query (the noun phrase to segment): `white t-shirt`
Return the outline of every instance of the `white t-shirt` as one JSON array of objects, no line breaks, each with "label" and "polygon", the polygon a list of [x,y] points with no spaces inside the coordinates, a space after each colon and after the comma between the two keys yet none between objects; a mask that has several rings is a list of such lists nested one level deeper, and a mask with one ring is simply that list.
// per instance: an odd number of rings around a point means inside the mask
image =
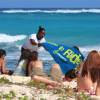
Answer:
[{"label": "white t-shirt", "polygon": [[38,47],[38,45],[33,45],[30,43],[30,39],[32,39],[37,43],[44,43],[45,42],[45,38],[43,38],[40,40],[38,40],[36,34],[31,34],[27,40],[22,47],[25,49],[28,49],[32,51],[39,51],[37,50],[41,47]]}]

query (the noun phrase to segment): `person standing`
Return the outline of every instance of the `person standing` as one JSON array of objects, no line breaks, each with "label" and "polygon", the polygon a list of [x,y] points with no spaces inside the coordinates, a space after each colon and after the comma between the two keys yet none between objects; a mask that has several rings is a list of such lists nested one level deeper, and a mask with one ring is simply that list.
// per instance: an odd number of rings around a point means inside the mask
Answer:
[{"label": "person standing", "polygon": [[[32,51],[37,51],[37,53],[40,47],[41,47],[41,43],[44,43],[45,41],[45,37],[44,39],[45,33],[45,28],[44,28],[40,26],[39,27],[38,31],[35,35],[35,33],[30,35],[23,45],[22,46],[21,51],[21,55],[19,60],[18,61],[18,67],[21,60],[22,62],[22,60],[29,61],[29,58]],[[28,74],[27,70],[28,64],[28,62],[26,64],[26,76]]]},{"label": "person standing", "polygon": [[45,28],[44,28],[40,26],[39,27],[37,34],[35,34],[35,33],[30,35],[26,41],[22,46],[21,51],[21,55],[19,61],[20,62],[22,58],[23,60],[23,55],[24,57],[23,52],[26,50],[30,52],[34,51],[38,51],[39,47],[40,49],[41,43],[44,43],[46,41],[44,37],[45,35]]},{"label": "person standing", "polygon": [[32,52],[33,51],[37,51],[38,49],[39,46],[40,48],[40,43],[46,42],[45,41],[45,37],[44,39],[45,33],[45,28],[44,28],[40,26],[39,27],[37,34],[31,34],[28,39],[24,44],[22,47],[22,50],[27,50],[27,49],[31,51]]}]

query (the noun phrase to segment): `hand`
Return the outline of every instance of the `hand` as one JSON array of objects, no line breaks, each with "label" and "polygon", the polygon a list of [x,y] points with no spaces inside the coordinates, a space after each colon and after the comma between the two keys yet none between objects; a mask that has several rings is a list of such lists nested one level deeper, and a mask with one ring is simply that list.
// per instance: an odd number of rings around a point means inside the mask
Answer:
[{"label": "hand", "polygon": [[38,47],[41,47],[43,45],[40,43],[38,43]]}]

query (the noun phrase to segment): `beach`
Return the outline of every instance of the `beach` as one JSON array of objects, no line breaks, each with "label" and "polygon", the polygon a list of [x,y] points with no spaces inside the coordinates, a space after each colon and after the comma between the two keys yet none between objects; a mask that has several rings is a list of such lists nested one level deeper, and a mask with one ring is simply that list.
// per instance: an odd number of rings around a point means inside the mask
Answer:
[{"label": "beach", "polygon": [[[18,62],[21,52],[21,47],[31,33],[36,33],[38,28],[40,25],[44,27],[45,27],[46,31],[46,41],[49,42],[61,44],[69,46],[78,46],[80,50],[85,57],[86,58],[88,54],[91,50],[96,50],[100,51],[100,38],[99,40],[100,34],[100,9],[0,9],[0,48],[5,49],[7,53],[6,58],[6,60],[7,68],[11,70],[15,71],[18,64]],[[63,83],[63,87],[54,90],[50,90],[46,89],[44,84],[37,84],[36,82],[34,86],[33,82],[31,85],[31,77],[17,76],[11,75],[13,76],[4,75],[0,75],[0,98],[4,98],[2,99],[5,100],[6,96],[8,99],[10,94],[12,99],[13,100],[82,100],[80,99],[76,99],[76,96],[77,92],[73,92],[75,87],[77,87],[77,83],[76,80],[75,80],[71,82],[67,82]],[[42,48],[39,52],[39,59],[43,61],[43,66],[45,70],[48,75],[50,74],[51,67],[55,62],[54,60],[48,52]],[[92,96],[88,95],[81,94],[82,97],[90,98],[94,100],[100,100],[100,98],[93,95]],[[65,91],[66,89],[67,88],[69,94]]]},{"label": "beach", "polygon": [[[18,76],[1,75],[0,74],[0,79],[3,78],[6,80],[9,80],[9,82],[5,81],[7,82],[4,83],[0,81],[0,88],[1,86],[0,91],[0,93],[5,94],[6,94],[12,91],[13,91],[16,96],[17,97],[15,97],[11,100],[19,100],[19,98],[24,97],[28,98],[24,100],[43,100],[41,99],[45,100],[43,99],[50,100],[57,100],[59,97],[60,99],[59,95],[56,94],[56,91],[54,94],[52,90],[48,90],[44,88],[43,90],[43,84],[42,87],[36,86],[37,87],[33,86],[33,87],[30,85],[26,85],[31,81],[30,77]],[[75,87],[76,87],[76,86],[75,82],[73,86]],[[72,86],[71,84],[68,83],[66,84]],[[72,100],[71,98],[70,100]]]},{"label": "beach", "polygon": [[[81,94],[77,96],[74,94],[78,94],[78,93],[73,92],[74,88],[78,87],[77,86],[77,84],[75,80],[71,82],[64,82],[63,84],[63,88],[61,87],[57,88],[53,90],[50,90],[46,89],[44,84],[37,84],[39,85],[32,84],[31,78],[30,77],[18,76],[1,75],[0,75],[0,98],[3,98],[0,100],[84,100],[84,98],[86,98],[85,100],[100,100],[100,97],[96,97],[98,96],[92,95],[90,96],[86,94],[86,95],[81,93]],[[80,97],[82,99],[77,99]],[[6,98],[11,98],[9,99]],[[2,78],[2,82],[1,80]],[[9,79],[9,83],[8,81]]]}]

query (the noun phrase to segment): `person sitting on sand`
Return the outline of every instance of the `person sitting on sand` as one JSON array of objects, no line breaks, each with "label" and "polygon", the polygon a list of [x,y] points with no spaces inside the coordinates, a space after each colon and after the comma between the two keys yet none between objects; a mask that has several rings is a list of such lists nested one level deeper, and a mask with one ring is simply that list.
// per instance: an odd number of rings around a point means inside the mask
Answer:
[{"label": "person sitting on sand", "polygon": [[6,66],[5,61],[6,51],[2,49],[0,49],[0,74],[5,74],[12,75],[13,73],[13,71],[7,69]]},{"label": "person sitting on sand", "polygon": [[100,57],[99,53],[95,50],[91,51],[88,55],[87,58],[84,62],[82,68],[81,73],[77,81],[78,87],[78,91],[86,91],[90,93],[90,94],[97,93],[95,94],[100,96]]},{"label": "person sitting on sand", "polygon": [[48,78],[47,76],[43,71],[43,65],[42,60],[41,62],[38,58],[38,53],[35,51],[33,51],[31,55],[31,60],[29,64],[28,69],[29,76],[31,76],[32,80],[36,81],[37,82],[42,82],[48,85],[48,86],[53,88],[54,87],[60,85],[59,81],[60,83],[62,80],[62,74],[60,68],[58,64],[54,64],[51,70],[51,78],[53,79]]}]

